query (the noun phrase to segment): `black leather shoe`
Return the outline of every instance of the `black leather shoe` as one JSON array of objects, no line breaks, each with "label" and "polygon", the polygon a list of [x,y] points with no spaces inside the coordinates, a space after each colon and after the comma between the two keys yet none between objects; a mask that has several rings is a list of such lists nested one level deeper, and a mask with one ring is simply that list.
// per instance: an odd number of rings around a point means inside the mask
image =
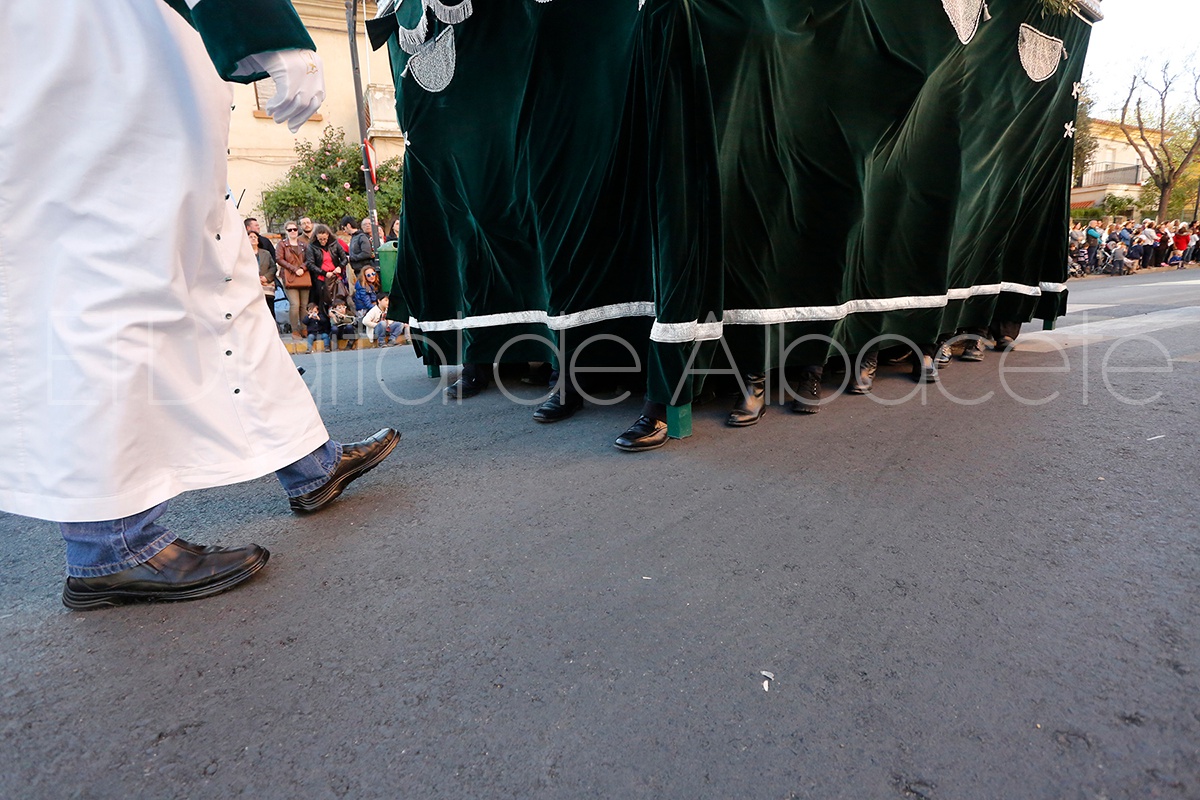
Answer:
[{"label": "black leather shoe", "polygon": [[959,357],[960,361],[971,362],[982,362],[984,359],[984,351],[982,341],[978,338],[973,337],[966,340],[963,350]]},{"label": "black leather shoe", "polygon": [[915,381],[919,383],[932,383],[938,381],[938,367],[933,355],[923,354],[920,359],[914,362],[912,376]]},{"label": "black leather shoe", "polygon": [[562,393],[554,392],[533,411],[533,418],[536,422],[549,424],[565,420],[569,418],[582,408],[584,399],[579,395],[567,393],[565,403],[562,399]]},{"label": "black leather shoe", "polygon": [[668,430],[665,422],[646,416],[642,416],[623,434],[614,443],[617,448],[629,452],[641,452],[656,449],[665,445],[668,440]]},{"label": "black leather shoe", "polygon": [[487,386],[489,382],[465,377],[461,377],[445,389],[444,395],[449,399],[454,400],[468,399],[481,393]]},{"label": "black leather shoe", "polygon": [[862,355],[858,365],[856,376],[847,390],[849,394],[862,395],[868,394],[872,389],[878,366],[878,354],[876,350]]},{"label": "black leather shoe", "polygon": [[142,602],[195,600],[221,593],[247,580],[264,567],[269,559],[269,551],[256,545],[233,548],[199,546],[181,539],[177,539],[144,563],[108,576],[86,578],[68,577],[63,592],[62,602],[68,609],[85,610]]},{"label": "black leather shoe", "polygon": [[1004,352],[1013,349],[1015,345],[1015,341],[1013,337],[1002,335],[995,339],[994,350],[998,352]]},{"label": "black leather shoe", "polygon": [[764,415],[766,408],[766,396],[765,375],[744,375],[746,391],[731,411],[726,424],[731,427],[747,427],[756,424]]},{"label": "black leather shoe", "polygon": [[298,513],[310,513],[318,511],[334,501],[351,482],[378,466],[395,448],[401,437],[401,433],[386,427],[367,440],[343,445],[342,456],[330,479],[318,489],[288,500],[292,511]]},{"label": "black leather shoe", "polygon": [[821,409],[820,403],[821,399],[821,376],[813,372],[805,370],[802,374],[797,387],[798,399],[792,400],[791,411],[795,413],[810,414],[818,413]]}]

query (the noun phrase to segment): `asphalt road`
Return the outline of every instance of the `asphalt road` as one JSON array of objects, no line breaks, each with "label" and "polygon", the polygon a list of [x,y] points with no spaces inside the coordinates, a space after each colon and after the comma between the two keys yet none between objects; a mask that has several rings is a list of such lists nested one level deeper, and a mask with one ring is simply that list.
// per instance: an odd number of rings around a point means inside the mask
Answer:
[{"label": "asphalt road", "polygon": [[[1200,271],[1072,281],[1073,312],[1050,337],[1027,338],[1008,359],[950,366],[942,386],[975,405],[957,404],[936,388],[899,405],[841,397],[814,418],[775,409],[754,429],[724,429],[725,401],[696,410],[696,436],[651,454],[623,455],[609,443],[637,414],[638,402],[586,410],[568,423],[542,427],[495,390],[459,405],[397,403],[435,388],[407,349],[299,357],[334,436],[350,441],[391,423],[405,431],[397,453],[321,516],[293,518],[273,478],[179,498],[168,519],[183,536],[202,542],[260,542],[274,553],[263,575],[232,593],[197,603],[71,613],[60,606],[62,546],[53,525],[0,515],[0,798],[1200,798],[1200,511],[1196,432],[1200,416]],[[879,378],[880,398],[900,398],[915,387],[896,369]]]}]

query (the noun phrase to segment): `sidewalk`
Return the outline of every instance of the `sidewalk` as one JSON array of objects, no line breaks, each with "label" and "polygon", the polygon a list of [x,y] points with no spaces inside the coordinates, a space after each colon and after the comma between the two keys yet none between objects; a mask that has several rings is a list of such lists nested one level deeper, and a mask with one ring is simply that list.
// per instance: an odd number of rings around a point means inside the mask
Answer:
[{"label": "sidewalk", "polygon": [[[363,335],[352,339],[346,338],[339,340],[339,350],[345,351],[350,350],[359,350],[376,349],[380,347],[375,341],[369,340]],[[295,355],[310,353],[306,339],[297,340],[292,338],[291,334],[285,333],[281,335],[281,340],[288,352]],[[313,342],[312,353],[318,353],[325,352],[324,343],[319,339]],[[405,338],[395,346],[406,346],[411,343]]]}]

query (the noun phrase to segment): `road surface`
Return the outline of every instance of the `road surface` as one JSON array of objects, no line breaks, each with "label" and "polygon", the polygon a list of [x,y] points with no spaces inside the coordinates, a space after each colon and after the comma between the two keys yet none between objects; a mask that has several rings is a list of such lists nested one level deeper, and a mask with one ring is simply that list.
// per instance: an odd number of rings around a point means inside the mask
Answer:
[{"label": "road surface", "polygon": [[398,403],[436,389],[406,348],[298,357],[334,436],[350,441],[393,423],[405,433],[399,450],[325,514],[293,518],[273,477],[178,499],[168,519],[183,536],[202,542],[260,542],[274,553],[267,571],[240,589],[203,602],[71,614],[60,606],[62,544],[53,525],[0,515],[0,798],[1200,798],[1200,474],[1196,443],[1200,398],[1200,271],[1072,281],[1072,311],[1049,336],[1025,337],[1011,357],[949,367],[941,387],[889,405],[915,389],[897,366],[880,375],[878,398],[839,398],[813,418],[773,408],[756,428],[724,429],[725,399],[696,410],[696,436],[651,454],[621,454],[610,442],[638,413],[635,399],[546,427],[494,390],[460,405]]}]

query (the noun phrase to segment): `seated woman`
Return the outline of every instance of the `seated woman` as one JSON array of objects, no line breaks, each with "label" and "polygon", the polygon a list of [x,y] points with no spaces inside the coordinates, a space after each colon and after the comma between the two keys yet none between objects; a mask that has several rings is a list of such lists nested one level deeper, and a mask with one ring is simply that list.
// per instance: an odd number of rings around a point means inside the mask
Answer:
[{"label": "seated woman", "polygon": [[361,274],[354,293],[353,304],[360,317],[364,315],[375,306],[382,292],[378,271],[375,267],[366,267]]}]

